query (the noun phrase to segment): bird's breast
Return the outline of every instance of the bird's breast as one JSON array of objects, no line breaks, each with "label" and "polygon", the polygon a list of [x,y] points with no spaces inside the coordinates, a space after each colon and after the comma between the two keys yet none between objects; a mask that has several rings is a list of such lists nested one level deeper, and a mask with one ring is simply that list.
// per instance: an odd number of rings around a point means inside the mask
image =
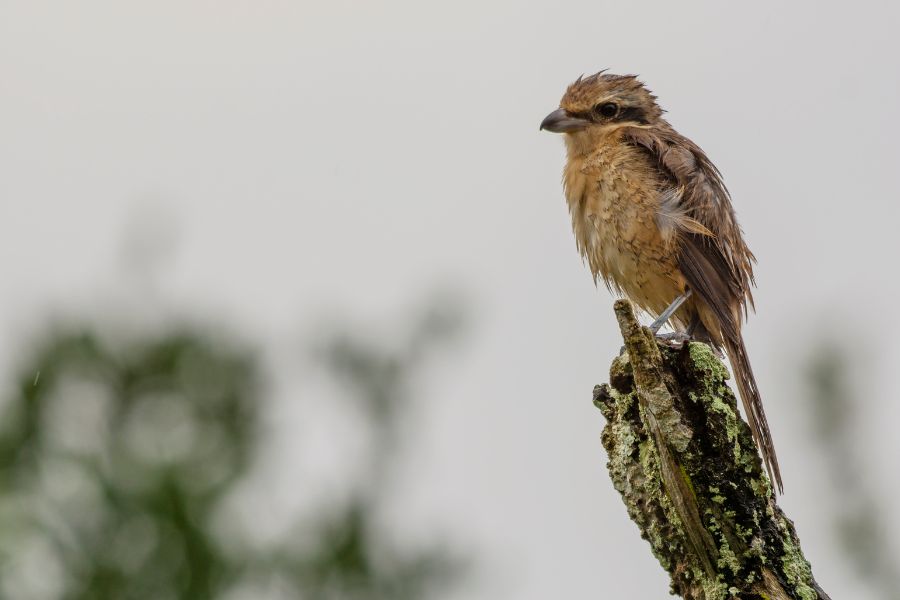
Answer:
[{"label": "bird's breast", "polygon": [[652,310],[677,290],[680,275],[677,271],[677,260],[671,245],[664,242],[656,218],[660,203],[659,182],[655,175],[647,166],[643,156],[633,154],[630,148],[602,148],[586,157],[570,157],[564,175],[566,195],[578,248],[596,279],[601,277],[613,288],[624,293],[645,308]]}]

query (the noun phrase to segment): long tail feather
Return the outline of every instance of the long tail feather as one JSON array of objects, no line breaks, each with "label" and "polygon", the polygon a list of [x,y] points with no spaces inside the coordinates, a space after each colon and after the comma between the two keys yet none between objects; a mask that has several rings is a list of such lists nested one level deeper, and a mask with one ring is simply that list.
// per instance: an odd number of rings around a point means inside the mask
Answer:
[{"label": "long tail feather", "polygon": [[771,435],[760,396],[742,337],[738,334],[736,340],[726,338],[724,345],[730,360],[735,379],[754,440],[762,455],[769,477],[777,486],[779,493],[783,493],[783,485],[780,471]]}]

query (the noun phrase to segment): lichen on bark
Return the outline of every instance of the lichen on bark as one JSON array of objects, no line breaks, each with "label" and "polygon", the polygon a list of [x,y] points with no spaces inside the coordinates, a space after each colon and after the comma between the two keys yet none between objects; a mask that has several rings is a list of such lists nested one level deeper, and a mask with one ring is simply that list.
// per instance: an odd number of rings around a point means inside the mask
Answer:
[{"label": "lichen on bark", "polygon": [[671,592],[689,600],[759,599],[825,600],[829,598],[815,582],[791,522],[779,508],[746,423],[740,417],[734,395],[727,384],[728,370],[708,345],[692,341],[677,349],[658,342],[648,329],[640,327],[630,303],[621,299],[614,306],[625,344],[624,352],[612,362],[609,383],[594,388],[594,401],[607,420],[601,439],[608,456],[608,470],[614,486],[621,494],[628,513],[664,569],[671,575]]}]

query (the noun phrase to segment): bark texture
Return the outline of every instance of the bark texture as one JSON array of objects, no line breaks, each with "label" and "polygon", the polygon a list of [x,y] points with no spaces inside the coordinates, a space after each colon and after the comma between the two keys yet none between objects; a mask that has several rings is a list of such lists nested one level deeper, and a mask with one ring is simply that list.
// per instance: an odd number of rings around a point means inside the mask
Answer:
[{"label": "bark texture", "polygon": [[748,427],[738,413],[735,397],[726,383],[729,372],[708,345],[691,342],[676,350],[658,342],[648,329],[640,327],[630,303],[622,299],[614,305],[626,350],[611,363],[610,383],[595,387],[593,400],[608,420],[601,438],[609,457],[608,468],[613,484],[621,494],[629,515],[671,579],[671,592],[688,600],[722,600],[729,598],[764,600],[829,600],[813,578],[809,563],[805,560],[792,522],[780,510]]}]

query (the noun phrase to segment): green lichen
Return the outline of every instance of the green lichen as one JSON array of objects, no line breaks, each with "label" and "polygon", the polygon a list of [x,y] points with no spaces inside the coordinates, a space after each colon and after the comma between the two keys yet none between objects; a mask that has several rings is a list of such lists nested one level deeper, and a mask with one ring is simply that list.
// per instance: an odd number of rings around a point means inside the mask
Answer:
[{"label": "green lichen", "polygon": [[689,357],[695,369],[706,374],[709,381],[720,379],[724,380],[728,379],[730,375],[727,369],[718,358],[710,346],[704,343],[694,342],[690,342],[688,346]]},{"label": "green lichen", "polygon": [[637,402],[636,393],[630,393],[628,394],[614,394],[616,410],[621,414],[625,414]]},{"label": "green lichen", "polygon": [[[747,431],[747,425],[739,418],[734,401],[734,395],[724,382],[728,377],[727,370],[708,345],[700,343],[692,343],[687,347],[693,367],[705,375],[700,380],[701,393],[689,392],[691,399],[704,405],[710,413],[721,416],[726,437],[731,446],[735,466],[739,465],[745,473],[753,474],[757,468],[758,460],[755,446],[748,446],[741,441]],[[760,497],[767,497],[772,489],[764,474],[759,477],[765,481],[754,487],[755,494]]]},{"label": "green lichen", "polygon": [[743,527],[740,523],[735,523],[735,531],[738,536],[742,541],[746,542],[750,542],[753,537],[753,530],[747,527]]},{"label": "green lichen", "polygon": [[680,469],[682,478],[685,483],[690,490],[691,494],[696,498],[696,491],[690,476],[687,472],[686,468],[681,464]]},{"label": "green lichen", "polygon": [[779,522],[782,533],[783,555],[781,556],[782,572],[800,600],[818,600],[818,594],[810,585],[813,580],[810,565],[794,542],[791,530],[783,517]]},{"label": "green lichen", "polygon": [[615,379],[617,375],[621,377],[631,376],[633,374],[633,370],[627,351],[613,359],[610,371],[612,379]]},{"label": "green lichen", "polygon": [[720,531],[717,540],[719,544],[718,547],[719,554],[718,567],[721,569],[728,568],[734,576],[738,576],[742,569],[742,564],[737,555],[731,547],[724,533]]},{"label": "green lichen", "polygon": [[725,600],[729,595],[729,586],[724,582],[717,578],[708,578],[704,576],[701,581],[701,586],[706,600]]}]

